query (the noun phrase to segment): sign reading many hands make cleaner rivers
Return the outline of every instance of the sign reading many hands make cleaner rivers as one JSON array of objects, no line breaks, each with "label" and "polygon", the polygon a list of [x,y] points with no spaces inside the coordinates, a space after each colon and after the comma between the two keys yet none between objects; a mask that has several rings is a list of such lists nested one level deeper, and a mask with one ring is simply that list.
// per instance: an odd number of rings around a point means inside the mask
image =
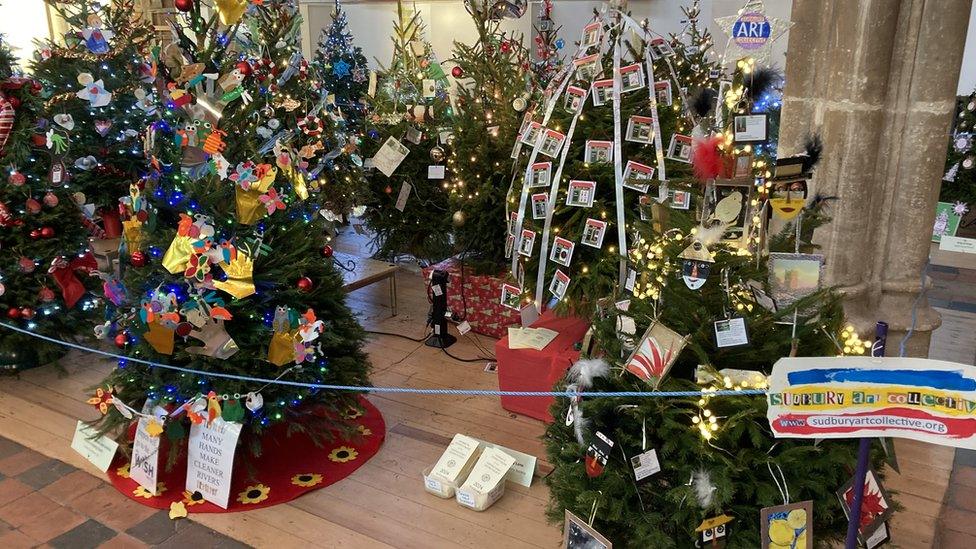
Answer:
[{"label": "sign reading many hands make cleaner rivers", "polygon": [[776,438],[818,438],[901,437],[947,446],[976,449],[976,367],[944,361],[909,358],[840,357],[810,357],[806,358],[784,358],[777,361],[769,378],[767,417]]}]

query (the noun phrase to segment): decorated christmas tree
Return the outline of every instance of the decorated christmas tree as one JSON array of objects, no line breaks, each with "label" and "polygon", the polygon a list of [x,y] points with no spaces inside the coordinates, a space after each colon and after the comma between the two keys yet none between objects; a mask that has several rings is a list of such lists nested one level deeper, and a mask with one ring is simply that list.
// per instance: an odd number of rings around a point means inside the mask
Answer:
[{"label": "decorated christmas tree", "polygon": [[[126,204],[127,220],[142,220],[140,237],[127,246],[123,281],[106,296],[116,307],[114,340],[134,360],[122,362],[105,381],[103,391],[114,391],[118,406],[103,408],[102,431],[112,431],[130,424],[123,410],[141,410],[147,401],[176,412],[156,418],[173,444],[181,444],[188,427],[199,425],[201,416],[243,424],[241,439],[256,457],[265,431],[286,425],[289,436],[300,431],[318,441],[352,433],[357,427],[344,419],[362,406],[353,394],[309,388],[301,384],[367,385],[369,364],[362,349],[363,332],[344,301],[343,282],[331,258],[319,199],[330,194],[329,176],[314,178],[311,172],[339,139],[308,83],[298,42],[301,20],[293,1],[268,0],[245,11],[246,4],[191,2],[173,24],[175,43],[158,53],[156,86],[166,92],[160,114],[147,139],[151,177],[144,189],[134,188]],[[209,375],[154,368],[139,359],[204,370]],[[286,383],[256,384],[252,378],[279,379]]]},{"label": "decorated christmas tree", "polygon": [[316,70],[323,93],[334,97],[334,102],[342,114],[348,127],[358,128],[365,114],[366,106],[364,100],[367,94],[369,83],[369,69],[361,48],[353,44],[353,36],[347,28],[346,14],[337,0],[332,16],[332,24],[321,31],[316,52],[312,63]]},{"label": "decorated christmas tree", "polygon": [[976,91],[967,96],[959,98],[956,118],[947,155],[946,169],[940,192],[940,201],[955,204],[960,216],[976,205],[976,148],[972,145],[976,134]]},{"label": "decorated christmas tree", "polygon": [[[4,184],[0,192],[0,223],[4,236],[0,254],[0,304],[6,316],[4,322],[48,336],[68,339],[90,334],[90,324],[85,320],[93,315],[97,300],[87,291],[98,286],[88,274],[95,268],[94,260],[88,254],[88,231],[82,223],[82,215],[72,196],[73,186],[68,183],[54,184],[48,178],[49,155],[44,134],[42,87],[40,83],[14,71],[15,59],[0,35],[0,163],[4,168]],[[0,369],[13,371],[49,362],[63,353],[63,348],[46,344],[28,335],[5,330],[0,335]]]},{"label": "decorated christmas tree", "polygon": [[[448,81],[442,67],[424,36],[425,27],[420,15],[399,0],[394,28],[392,61],[376,77],[378,82],[368,92],[371,114],[365,127],[364,152],[373,171],[366,203],[365,222],[373,233],[377,257],[391,258],[407,253],[430,263],[451,255],[451,213],[448,202],[447,180],[451,177],[447,156],[457,136],[452,134],[452,111],[448,101]],[[454,68],[455,77],[461,74]]]},{"label": "decorated christmas tree", "polygon": [[133,0],[114,0],[102,3],[89,0],[47,0],[48,4],[69,27],[61,40],[38,45],[31,71],[44,86],[45,94],[44,114],[49,123],[46,129],[49,155],[46,164],[51,185],[61,185],[70,182],[89,218],[96,236],[102,238],[118,238],[121,232],[117,210],[119,196],[126,193],[130,184],[145,174],[142,134],[155,108],[151,91],[152,69],[146,62],[152,29],[134,13]]},{"label": "decorated christmas tree", "polygon": [[505,196],[516,174],[511,170],[511,158],[523,117],[533,102],[532,74],[529,70],[529,53],[522,45],[522,36],[500,31],[500,19],[491,11],[492,2],[480,0],[466,4],[478,34],[478,40],[472,45],[454,41],[454,74],[458,80],[454,129],[455,141],[448,163],[454,176],[449,182],[457,246],[465,255],[465,260],[480,270],[495,275],[504,269]]}]

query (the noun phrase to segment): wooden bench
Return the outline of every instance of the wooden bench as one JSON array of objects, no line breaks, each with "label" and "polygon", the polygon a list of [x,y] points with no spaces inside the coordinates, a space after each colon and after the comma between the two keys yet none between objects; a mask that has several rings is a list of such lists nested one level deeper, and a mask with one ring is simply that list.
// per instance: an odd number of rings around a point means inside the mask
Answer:
[{"label": "wooden bench", "polygon": [[343,290],[348,293],[386,279],[390,280],[390,299],[392,316],[397,316],[397,298],[396,273],[399,269],[397,265],[390,263],[367,258],[362,258],[339,252],[334,252],[334,259],[343,267],[339,269],[343,273],[344,283]]}]

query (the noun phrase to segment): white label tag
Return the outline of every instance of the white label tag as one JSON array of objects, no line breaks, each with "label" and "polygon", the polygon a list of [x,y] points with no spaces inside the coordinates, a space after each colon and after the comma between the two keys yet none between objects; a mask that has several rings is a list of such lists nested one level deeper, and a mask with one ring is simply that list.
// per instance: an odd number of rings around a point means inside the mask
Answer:
[{"label": "white label tag", "polygon": [[463,335],[471,331],[471,327],[468,321],[462,321],[462,322],[458,324],[457,329],[460,334]]},{"label": "white label tag", "polygon": [[638,483],[651,476],[661,471],[660,465],[655,448],[641,454],[631,457],[631,464],[634,470],[635,478]]},{"label": "white label tag", "polygon": [[428,165],[428,179],[445,179],[445,165]]},{"label": "white label tag", "polygon": [[412,189],[412,185],[407,182],[403,182],[397,200],[395,204],[395,208],[400,211],[404,211],[406,203],[409,197],[410,193]]},{"label": "white label tag", "polygon": [[139,418],[135,439],[133,443],[132,454],[130,462],[130,478],[135,481],[141,486],[152,493],[156,493],[157,481],[160,438],[150,436],[147,429],[150,422],[155,422],[155,419]]},{"label": "white label tag", "polygon": [[425,483],[426,487],[434,491],[439,492],[443,492],[443,486],[441,482],[433,478],[429,477],[425,477]]},{"label": "white label tag", "polygon": [[474,496],[466,492],[460,490],[456,492],[456,500],[461,504],[465,505],[469,507],[474,507],[476,504]]},{"label": "white label tag", "polygon": [[442,289],[440,284],[436,284],[432,286],[432,292],[435,297],[440,297],[443,293]]},{"label": "white label tag", "polygon": [[942,251],[946,251],[966,253],[976,253],[976,239],[944,235],[940,238],[939,249]]}]

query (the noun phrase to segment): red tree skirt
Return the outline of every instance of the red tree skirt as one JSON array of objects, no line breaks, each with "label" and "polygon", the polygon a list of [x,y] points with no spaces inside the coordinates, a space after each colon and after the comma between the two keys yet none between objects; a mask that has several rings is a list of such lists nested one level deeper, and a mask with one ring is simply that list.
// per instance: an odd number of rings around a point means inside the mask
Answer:
[{"label": "red tree skirt", "polygon": [[322,447],[316,447],[311,438],[299,431],[287,436],[287,425],[284,421],[271,427],[261,441],[262,454],[256,458],[249,455],[247,465],[242,463],[242,457],[249,452],[246,448],[239,447],[236,454],[228,508],[226,510],[204,500],[199,496],[185,492],[186,464],[186,452],[182,450],[175,465],[167,471],[165,450],[169,446],[164,439],[161,445],[157,495],[151,494],[128,477],[129,460],[119,453],[108,472],[111,482],[122,494],[144,505],[160,509],[168,509],[173,502],[183,501],[189,514],[245,511],[285,503],[307,492],[330,485],[348,476],[377,453],[385,437],[385,423],[379,410],[363,397],[364,415],[347,419],[356,425],[361,435],[347,440],[337,440]]}]

